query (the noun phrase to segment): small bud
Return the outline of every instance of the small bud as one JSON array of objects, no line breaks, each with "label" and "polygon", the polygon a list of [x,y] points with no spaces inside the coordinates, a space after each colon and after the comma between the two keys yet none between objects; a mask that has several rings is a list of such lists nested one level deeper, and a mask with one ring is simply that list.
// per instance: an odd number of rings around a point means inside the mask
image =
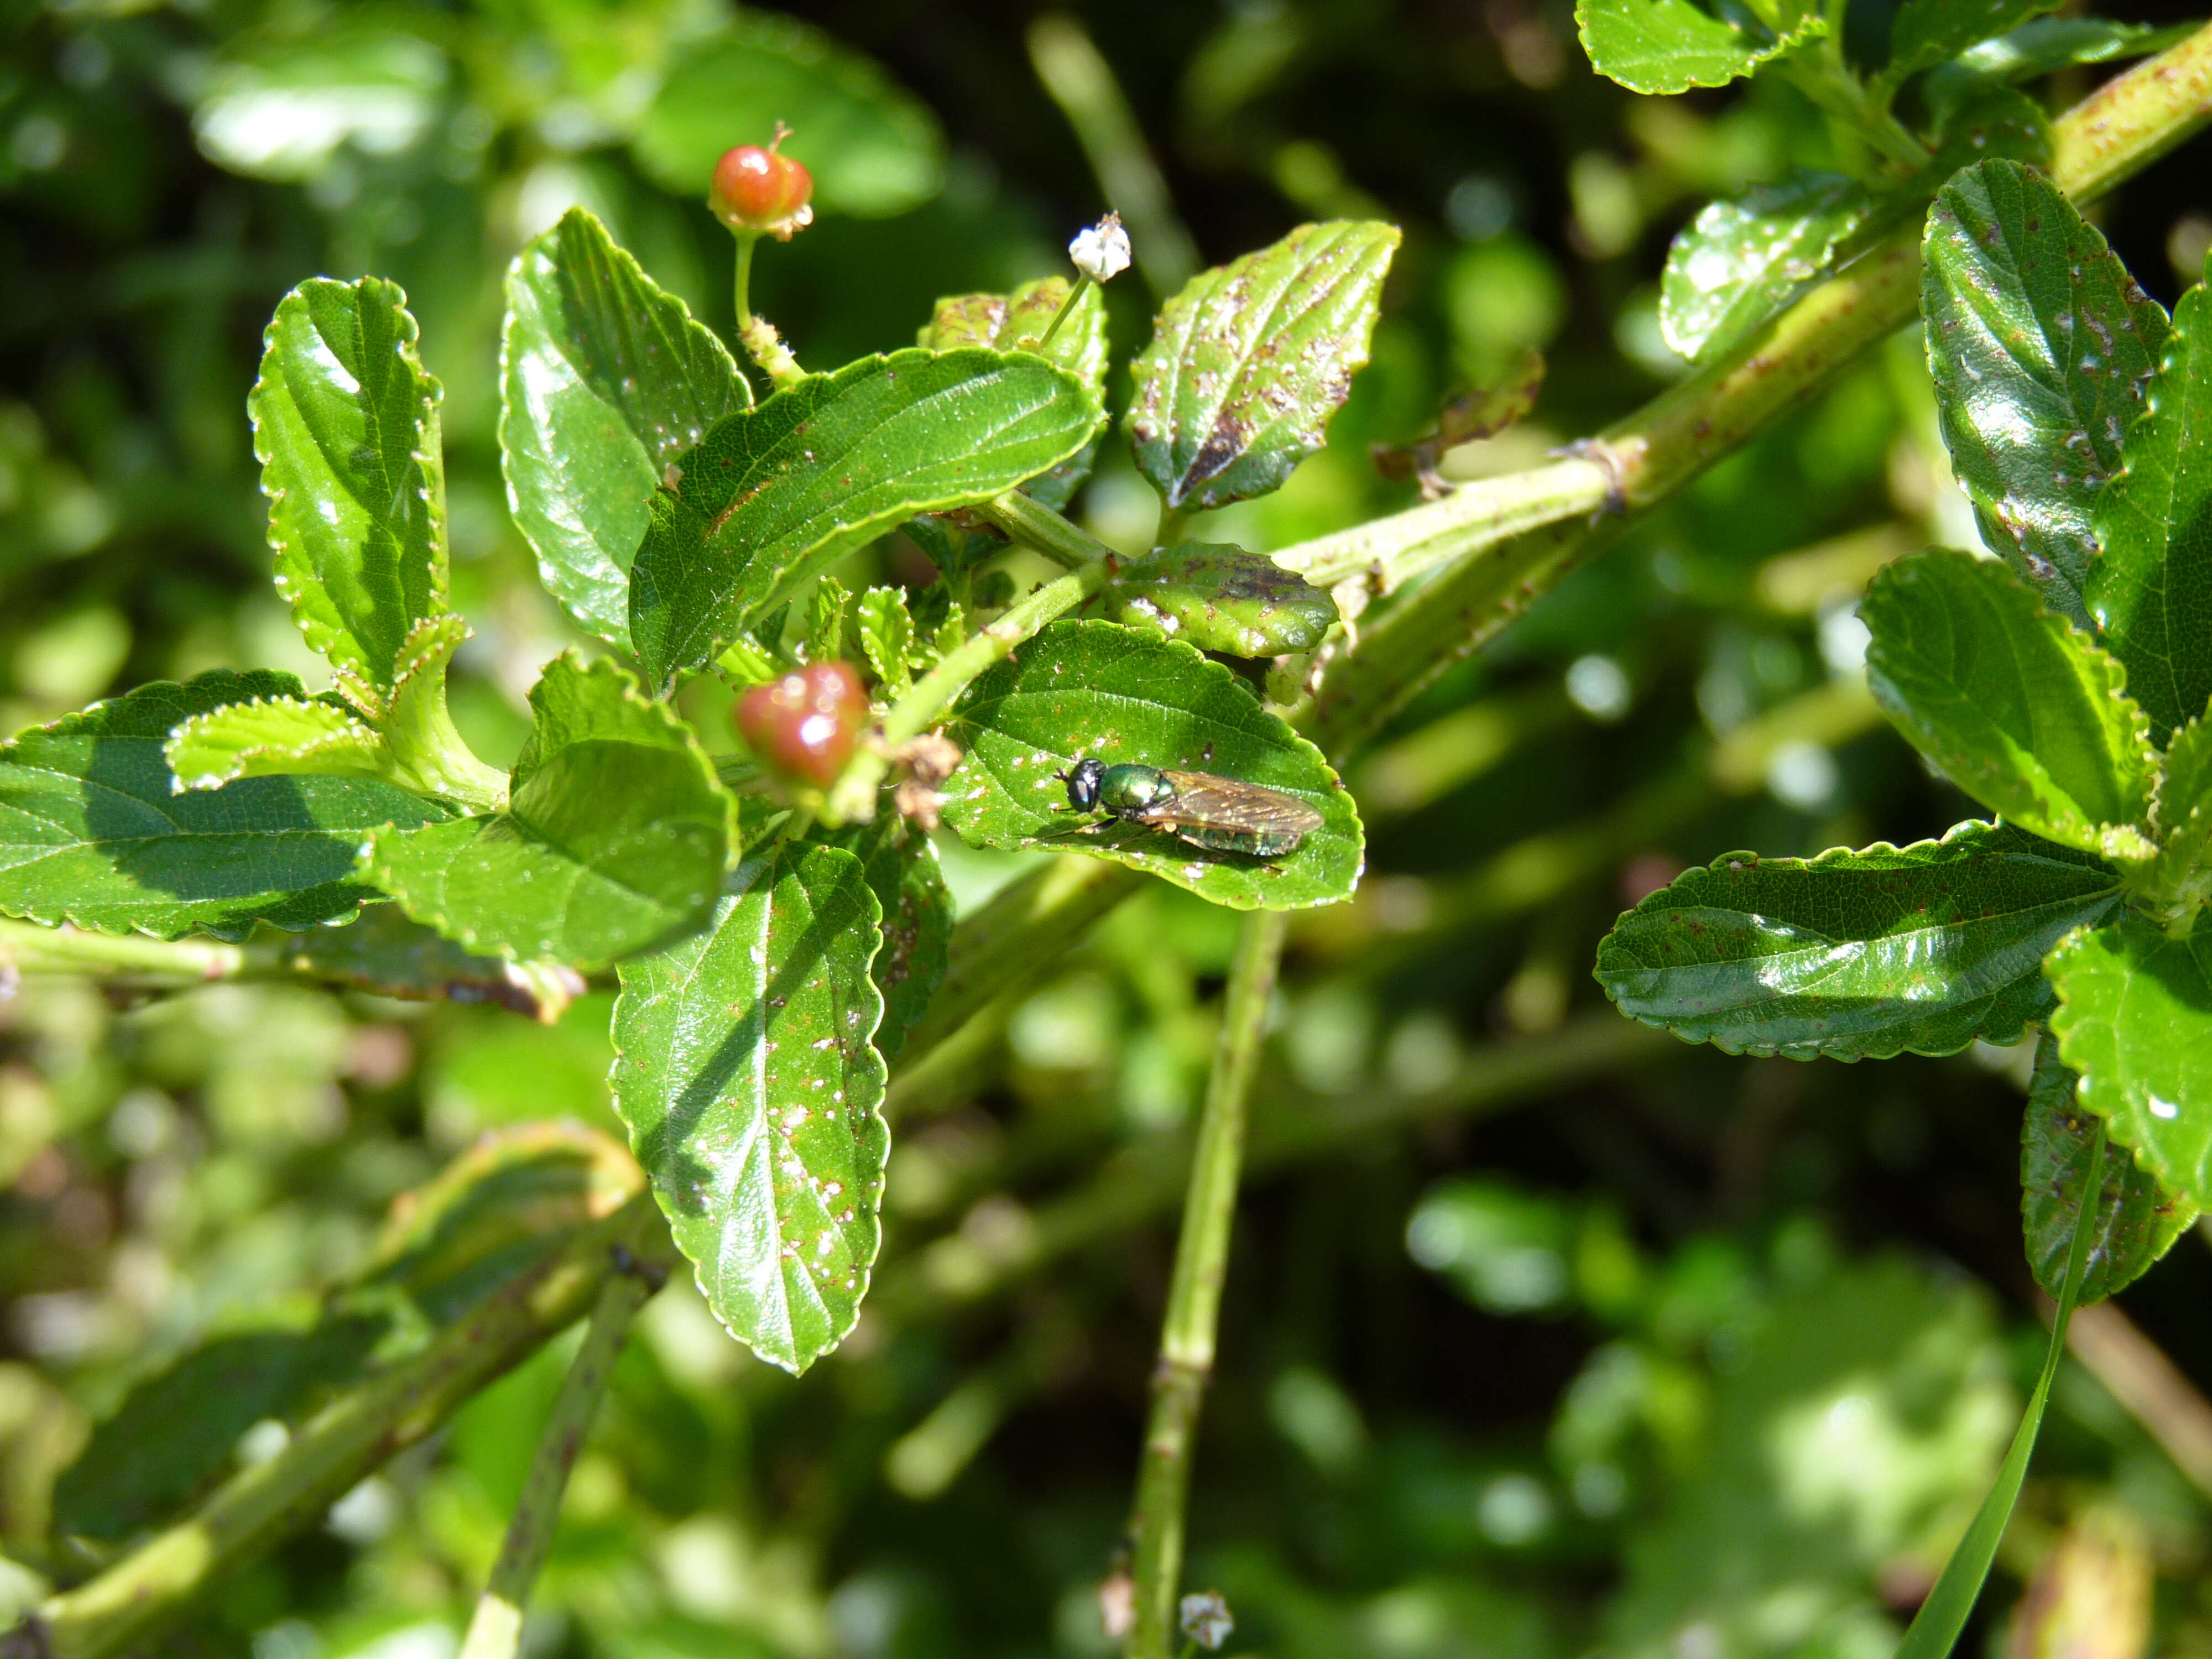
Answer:
[{"label": "small bud", "polygon": [[1206,1650],[1218,1650],[1234,1630],[1234,1620],[1224,1598],[1217,1590],[1182,1596],[1179,1606],[1180,1626],[1184,1635]]},{"label": "small bud", "polygon": [[746,692],[732,711],[734,726],[758,759],[773,771],[826,788],[836,781],[854,753],[859,732],[868,719],[868,702],[857,671],[843,662],[815,663]]},{"label": "small bud", "polygon": [[1078,233],[1068,246],[1069,257],[1079,270],[1092,281],[1103,284],[1127,268],[1131,261],[1131,244],[1117,213],[1109,212],[1096,225]]},{"label": "small bud", "polygon": [[781,155],[778,148],[788,131],[781,124],[769,148],[742,144],[726,152],[715,168],[708,200],[712,210],[732,231],[764,233],[785,240],[811,222],[811,198],[813,184],[809,170],[796,160]]},{"label": "small bud", "polygon": [[1097,1595],[1102,1630],[1109,1641],[1120,1642],[1133,1630],[1135,1620],[1135,1589],[1133,1577],[1125,1566],[1112,1572],[1098,1585]]}]

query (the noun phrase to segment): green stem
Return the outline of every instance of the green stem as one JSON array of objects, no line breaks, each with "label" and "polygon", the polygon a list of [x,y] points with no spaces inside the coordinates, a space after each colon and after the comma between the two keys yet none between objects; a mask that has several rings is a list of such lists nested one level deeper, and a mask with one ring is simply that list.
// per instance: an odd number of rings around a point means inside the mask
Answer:
[{"label": "green stem", "polygon": [[630,1262],[609,1276],[600,1288],[581,1347],[572,1363],[544,1429],[501,1549],[471,1622],[459,1659],[514,1659],[520,1650],[524,1615],[531,1589],[550,1550],[568,1476],[594,1417],[635,1315],[657,1285]]},{"label": "green stem", "polygon": [[1103,586],[1113,570],[1113,552],[1062,517],[1013,491],[975,510],[1023,542],[1070,566],[1068,574],[1037,587],[948,653],[897,700],[881,724],[879,745],[855,755],[829,793],[824,816],[834,823],[869,818],[894,751],[941,721],[973,680],[1057,617],[1083,604]]},{"label": "green stem", "polygon": [[1041,355],[1071,313],[1091,280],[1088,272],[1079,270],[1078,276],[1054,314],[1042,335],[1031,349]]},{"label": "green stem", "polygon": [[1064,14],[1048,14],[1032,23],[1028,39],[1030,58],[1040,81],[1066,117],[1097,178],[1108,204],[1119,210],[1131,231],[1133,258],[1157,295],[1163,298],[1181,288],[1200,269],[1195,245],[1175,214],[1163,177],[1109,65],[1078,20]]},{"label": "green stem", "polygon": [[228,945],[200,937],[166,942],[139,935],[114,937],[64,926],[52,928],[26,921],[0,919],[0,960],[24,974],[76,975],[146,988],[179,988],[197,983],[230,979],[296,977],[282,964],[281,947],[274,944]]},{"label": "green stem", "polygon": [[805,372],[770,322],[754,314],[750,305],[750,279],[755,246],[763,239],[760,232],[736,232],[737,248],[733,279],[733,295],[738,337],[741,344],[779,390],[805,378]]},{"label": "green stem", "polygon": [[666,1264],[673,1253],[651,1194],[641,1193],[437,1334],[422,1352],[352,1387],[298,1429],[279,1455],[235,1474],[187,1517],[156,1534],[86,1583],[46,1600],[0,1644],[0,1659],[106,1659],[144,1644],[221,1578],[317,1519],[371,1471],[436,1430],[458,1407],[591,1309],[620,1261]]},{"label": "green stem", "polygon": [[1215,1358],[1219,1310],[1242,1165],[1249,1094],[1264,1035],[1286,926],[1283,912],[1255,910],[1244,917],[1231,969],[1223,1019],[1200,1122],[1162,1335],[1133,1522],[1135,1621],[1127,1651],[1130,1659],[1167,1659],[1175,1630],[1183,1550],[1186,1501],[1197,1423]]}]

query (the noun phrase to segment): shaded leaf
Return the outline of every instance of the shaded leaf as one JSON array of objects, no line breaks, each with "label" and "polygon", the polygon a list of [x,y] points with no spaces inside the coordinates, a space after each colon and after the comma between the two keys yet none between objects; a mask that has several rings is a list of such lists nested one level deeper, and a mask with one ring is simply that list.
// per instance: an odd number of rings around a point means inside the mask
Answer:
[{"label": "shaded leaf", "polygon": [[446,817],[442,809],[383,783],[349,777],[246,778],[216,791],[181,793],[163,752],[173,729],[197,715],[257,699],[305,700],[304,688],[289,673],[213,672],[181,685],[161,681],[23,733],[0,748],[0,911],[36,921],[173,938],[197,930],[241,939],[258,920],[295,930],[343,917],[375,893],[356,874],[354,857],[365,833],[380,825],[428,826]]},{"label": "shaded leaf", "polygon": [[283,964],[316,980],[402,1000],[493,1003],[548,1024],[556,1021],[569,1002],[585,991],[585,981],[571,969],[557,964],[511,962],[501,957],[475,954],[405,915],[396,903],[365,906],[356,921],[347,927],[319,928],[289,937],[278,950]]},{"label": "shaded leaf", "polygon": [[1734,854],[1680,876],[1621,917],[1601,946],[1595,975],[1624,1014],[1735,1054],[1848,1059],[1955,1052],[1977,1037],[2007,1044],[2049,1009],[2051,994],[2039,969],[2045,952],[2075,928],[2104,921],[2120,902],[2118,879],[2098,861],[2006,826],[1966,823],[1939,842],[1828,852],[1810,861]]},{"label": "shaded leaf", "polygon": [[896,814],[886,812],[870,823],[853,826],[837,835],[832,842],[858,857],[878,907],[882,942],[870,970],[884,1001],[884,1014],[874,1044],[887,1063],[896,1060],[904,1045],[908,1030],[920,1020],[946,973],[954,908],[933,844]]},{"label": "shaded leaf", "polygon": [[1724,347],[1771,316],[1827,268],[1841,246],[1870,222],[1876,204],[1863,185],[1837,173],[1802,173],[1778,185],[1753,191],[1738,201],[1711,203],[1672,241],[1662,281],[1660,320],[1668,344],[1692,360]]},{"label": "shaded leaf", "polygon": [[915,514],[974,504],[1006,490],[1071,457],[1086,443],[1097,419],[1095,400],[1073,375],[1032,356],[964,349],[938,355],[915,349],[858,361],[831,375],[813,376],[717,423],[700,447],[682,457],[679,486],[654,494],[647,537],[632,572],[630,636],[653,686],[665,689],[679,673],[705,665],[728,641],[844,555]]},{"label": "shaded leaf", "polygon": [[1337,607],[1330,593],[1267,559],[1228,544],[1188,542],[1158,551],[1120,568],[1102,591],[1100,602],[1108,615],[1121,622],[1152,626],[1209,652],[1244,658],[1259,658],[1312,649],[1337,620]]},{"label": "shaded leaf", "polygon": [[[2063,1286],[2100,1122],[2075,1099],[2077,1075],[2060,1060],[2057,1040],[2046,1033],[2040,1039],[2023,1124],[2021,1171],[2023,1221],[2027,1259],[2039,1285],[2055,1298]],[[2196,1203],[2162,1194],[2155,1179],[2117,1148],[2105,1158],[2079,1300],[2084,1305],[2102,1300],[2136,1279],[2160,1259],[2196,1218]]]},{"label": "shaded leaf", "polygon": [[[1316,748],[1261,705],[1242,680],[1182,641],[1104,622],[1055,622],[973,683],[948,731],[969,753],[945,787],[945,820],[971,844],[1002,848],[1041,844],[1113,859],[1235,908],[1291,908],[1335,902],[1352,891],[1363,865],[1364,839],[1355,805]],[[1093,832],[1075,830],[1064,785],[1052,775],[1085,757],[1206,772],[1287,793],[1322,813],[1325,823],[1293,852],[1273,860],[1194,847],[1158,830],[1113,822]]]},{"label": "shaded leaf", "polygon": [[179,790],[214,789],[242,777],[313,775],[377,778],[387,776],[394,769],[382,738],[336,700],[276,696],[228,706],[186,719],[170,733],[164,750]]},{"label": "shaded leaf", "polygon": [[2050,1020],[2064,1063],[2080,1074],[2079,1103],[2107,1121],[2115,1141],[2134,1152],[2136,1164],[2155,1177],[2165,1191],[2200,1201],[2212,1186],[2212,930],[2199,929],[2192,939],[2172,939],[2142,918],[2127,914],[2110,926],[2079,933],[2053,952],[2048,970],[2059,1002]]},{"label": "shaded leaf", "polygon": [[791,126],[788,152],[808,167],[815,180],[813,204],[819,210],[872,217],[902,213],[935,196],[942,179],[944,140],[927,106],[893,83],[878,65],[796,20],[759,11],[744,11],[715,36],[689,43],[640,123],[632,147],[641,167],[659,185],[679,195],[703,199],[720,155],[734,144],[767,144],[779,120]]},{"label": "shaded leaf", "polygon": [[893,695],[902,693],[911,684],[911,663],[915,644],[915,627],[907,605],[903,588],[874,587],[862,593],[855,614],[855,626],[865,653],[879,683]]},{"label": "shaded leaf", "polygon": [[679,1246],[697,1267],[699,1285],[721,1322],[759,1355],[799,1372],[851,1330],[879,1243],[878,1209],[889,1133],[880,1112],[886,1067],[871,1042],[884,1006],[869,970],[880,943],[878,908],[858,858],[840,848],[788,843],[738,866],[703,930],[624,965],[614,1026],[616,1102]]},{"label": "shaded leaf", "polygon": [[2199,283],[2182,297],[2141,416],[2127,431],[2121,453],[2123,466],[2096,502],[2094,520],[2100,553],[2088,570],[2085,600],[2108,647],[2126,667],[2130,692],[2150,717],[2154,741],[2203,714],[2212,697],[2212,290]]},{"label": "shaded leaf", "polygon": [[2160,843],[2160,855],[2152,872],[2152,887],[2169,902],[2187,908],[2212,898],[2212,719],[2200,717],[2175,733],[2166,755],[2153,805],[2153,818]]},{"label": "shaded leaf", "polygon": [[2195,32],[2198,25],[2188,22],[2160,28],[2091,17],[2042,17],[1974,46],[1960,55],[1958,64],[1962,70],[2012,80],[2027,79],[2072,65],[2106,62],[2160,52]]},{"label": "shaded leaf", "polygon": [[1152,340],[1131,364],[1136,388],[1127,423],[1139,468],[1160,489],[1170,508],[1209,508],[1279,489],[1297,464],[1322,446],[1327,423],[1347,396],[1353,374],[1366,362],[1384,277],[1401,236],[1396,227],[1376,222],[1338,221],[1302,226],[1275,244],[1194,277],[1162,308]]},{"label": "shaded leaf", "polygon": [[1930,79],[1924,98],[1933,118],[1932,140],[1936,154],[1920,176],[1929,184],[1947,179],[1959,169],[1993,158],[2005,158],[2042,169],[2050,164],[2052,142],[2050,118],[2039,102],[1997,78],[1947,70]]},{"label": "shaded leaf", "polygon": [[1905,0],[1892,19],[1890,58],[1882,76],[1893,86],[1914,74],[1950,60],[1977,42],[2003,34],[2039,14],[2057,9],[2061,0]]},{"label": "shaded leaf", "polygon": [[2042,607],[2034,592],[2006,565],[1965,553],[1936,549],[1896,561],[1876,574],[1859,611],[1872,636],[1866,658],[1869,687],[1899,729],[1963,791],[2013,822],[2062,844],[2120,858],[2148,858],[2154,849],[2144,833],[2154,762],[2142,714],[2124,692],[2124,677],[2118,664],[2087,635]]},{"label": "shaded leaf", "polygon": [[2051,608],[2087,624],[2082,592],[2096,544],[2092,521],[2100,494],[2118,466],[2123,434],[2137,412],[2167,329],[2164,312],[2139,289],[2099,234],[2045,178],[2014,161],[1990,161],[1963,170],[1944,185],[1927,220],[1921,297],[1942,427],[1957,477],[1976,505],[1984,540],[2032,579]]},{"label": "shaded leaf", "polygon": [[319,278],[302,283],[283,299],[266,332],[259,378],[248,399],[276,561],[276,580],[310,646],[372,689],[390,686],[399,646],[416,623],[447,610],[446,505],[437,385],[420,366],[416,323],[397,284],[368,276],[351,284]]},{"label": "shaded leaf", "polygon": [[515,524],[535,551],[544,583],[582,628],[627,649],[629,570],[647,529],[650,501],[668,464],[699,442],[715,420],[752,402],[747,385],[718,337],[692,318],[682,301],[659,289],[588,211],[575,208],[517,256],[507,276],[507,313],[502,337],[501,437],[504,471]]},{"label": "shaded leaf", "polygon": [[628,672],[609,659],[586,665],[567,653],[551,662],[530,696],[538,723],[514,769],[508,811],[406,830],[378,832],[363,854],[367,872],[413,917],[473,950],[596,969],[702,921],[713,904],[730,851],[732,804],[695,737],[665,706],[646,698]]},{"label": "shaded leaf", "polygon": [[1648,94],[1679,94],[1692,87],[1718,87],[1751,73],[1758,65],[1826,32],[1818,9],[1789,3],[1771,24],[1736,6],[1717,14],[1686,0],[1577,0],[1576,18],[1581,42],[1597,71],[1632,90]]},{"label": "shaded leaf", "polygon": [[834,577],[824,577],[817,585],[812,598],[805,650],[808,662],[823,662],[841,659],[844,653],[846,611],[851,597],[842,583]]}]

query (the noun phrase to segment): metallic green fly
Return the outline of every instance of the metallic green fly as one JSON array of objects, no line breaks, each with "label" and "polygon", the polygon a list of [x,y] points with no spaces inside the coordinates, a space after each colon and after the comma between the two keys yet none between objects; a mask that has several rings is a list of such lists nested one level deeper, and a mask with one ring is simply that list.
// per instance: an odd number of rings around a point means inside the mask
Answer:
[{"label": "metallic green fly", "polygon": [[1078,811],[1104,811],[1116,820],[1161,830],[1201,848],[1273,859],[1289,854],[1324,822],[1322,814],[1304,802],[1280,791],[1202,773],[1082,758],[1066,773],[1054,775],[1065,782],[1071,806]]}]

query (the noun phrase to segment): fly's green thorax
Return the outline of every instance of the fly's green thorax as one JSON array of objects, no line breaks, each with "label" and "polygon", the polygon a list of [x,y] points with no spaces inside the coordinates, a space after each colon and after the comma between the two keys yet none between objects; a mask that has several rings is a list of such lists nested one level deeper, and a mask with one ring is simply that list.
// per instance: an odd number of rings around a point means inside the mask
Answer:
[{"label": "fly's green thorax", "polygon": [[1134,763],[1116,763],[1105,766],[1098,784],[1097,806],[1119,817],[1138,814],[1173,799],[1176,790],[1165,772],[1157,768]]}]

